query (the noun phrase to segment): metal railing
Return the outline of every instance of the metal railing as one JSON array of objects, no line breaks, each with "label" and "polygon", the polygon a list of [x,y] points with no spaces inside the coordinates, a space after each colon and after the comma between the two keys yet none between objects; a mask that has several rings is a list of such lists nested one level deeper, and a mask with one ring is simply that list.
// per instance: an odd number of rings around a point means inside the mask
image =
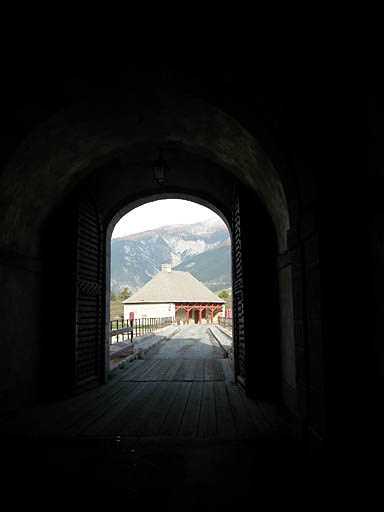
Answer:
[{"label": "metal railing", "polygon": [[133,341],[133,337],[140,336],[155,331],[173,323],[173,317],[167,317],[165,318],[147,318],[131,320],[110,320],[110,344],[118,343],[120,341]]},{"label": "metal railing", "polygon": [[232,328],[232,318],[230,318],[218,317],[218,321],[219,325],[229,330],[233,329]]}]

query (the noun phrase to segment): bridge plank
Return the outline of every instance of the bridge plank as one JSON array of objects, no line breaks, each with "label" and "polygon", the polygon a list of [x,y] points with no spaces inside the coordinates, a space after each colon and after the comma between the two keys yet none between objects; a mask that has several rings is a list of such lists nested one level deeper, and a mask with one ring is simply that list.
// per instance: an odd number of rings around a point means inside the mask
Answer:
[{"label": "bridge plank", "polygon": [[152,435],[150,436],[158,435],[159,430],[164,421],[171,406],[179,390],[181,383],[161,382],[156,391],[149,401],[147,411],[149,412],[143,416],[143,420],[138,427],[137,432],[138,435],[145,436]]},{"label": "bridge plank", "polygon": [[207,438],[215,436],[217,431],[216,418],[215,403],[214,384],[213,380],[209,382],[204,382],[200,413],[199,430],[199,437]]},{"label": "bridge plank", "polygon": [[119,383],[114,389],[113,393],[106,392],[96,400],[89,400],[88,403],[89,407],[77,407],[77,414],[75,419],[74,419],[66,425],[65,430],[66,434],[75,435],[79,435],[91,428],[96,423],[98,419],[104,417],[108,418],[116,406],[122,402],[126,396],[132,392],[136,386],[136,383],[128,387],[126,383]]},{"label": "bridge plank", "polygon": [[128,418],[129,420],[122,425],[120,430],[123,435],[130,435],[141,436],[145,433],[148,435],[154,434],[154,431],[152,423],[152,415],[157,404],[157,412],[159,412],[159,402],[160,404],[169,387],[169,383],[151,381],[145,383],[145,389],[144,387],[145,396],[135,408],[131,407],[132,413]]},{"label": "bridge plank", "polygon": [[198,360],[194,359],[196,360],[188,360],[187,363],[184,368],[185,369],[184,378],[185,381],[194,381],[195,379],[195,374],[198,361]]},{"label": "bridge plank", "polygon": [[198,433],[198,427],[200,415],[200,406],[202,394],[203,384],[202,382],[193,382],[184,413],[179,429],[178,436],[183,437],[191,437],[189,436],[197,437]]},{"label": "bridge plank", "polygon": [[182,360],[180,365],[178,368],[176,374],[175,372],[174,380],[179,381],[184,381],[186,380],[185,377],[187,370],[188,365],[190,361],[188,360]]},{"label": "bridge plank", "polygon": [[176,436],[179,428],[180,423],[184,414],[184,410],[189,396],[192,385],[192,382],[181,382],[176,395],[173,401],[159,430],[159,434],[167,436]]},{"label": "bridge plank", "polygon": [[222,359],[219,361],[221,365],[225,376],[225,380],[228,381],[234,381],[234,374],[231,360],[228,358],[224,358],[226,359]]},{"label": "bridge plank", "polygon": [[126,393],[118,404],[109,411],[109,413],[99,418],[87,429],[86,434],[97,435],[120,435],[125,425],[134,420],[136,414],[140,407],[150,396],[154,390],[153,388],[148,388],[148,383],[143,382],[137,383],[131,382],[133,383],[126,383]]},{"label": "bridge plank", "polygon": [[214,382],[215,398],[216,411],[217,423],[217,433],[219,437],[226,438],[233,438],[237,436],[237,431],[227,394],[225,382],[217,381]]},{"label": "bridge plank", "polygon": [[256,427],[249,411],[246,407],[242,399],[241,394],[243,394],[243,391],[239,389],[239,387],[230,382],[226,381],[225,384],[227,392],[229,402],[236,426],[237,431],[240,438],[248,438],[253,436],[256,431]]},{"label": "bridge plank", "polygon": [[207,361],[205,371],[205,380],[219,381],[223,381],[225,377],[225,376],[221,362],[223,360],[217,359],[207,359]]},{"label": "bridge plank", "polygon": [[204,381],[205,379],[206,368],[207,360],[205,359],[196,359],[196,364],[194,369],[194,373],[193,377],[195,381]]},{"label": "bridge plank", "polygon": [[176,381],[175,377],[182,363],[182,359],[171,359],[173,360],[168,360],[169,362],[167,373],[166,371],[164,375],[164,380],[171,381]]},{"label": "bridge plank", "polygon": [[154,368],[147,376],[147,379],[153,381],[167,381],[166,377],[169,373],[169,369],[173,364],[174,361],[170,360],[159,360],[159,362]]},{"label": "bridge plank", "polygon": [[123,372],[122,381],[137,381],[142,382],[147,380],[147,376],[151,374],[159,364],[161,360],[149,359],[140,360],[132,361],[126,368]]}]

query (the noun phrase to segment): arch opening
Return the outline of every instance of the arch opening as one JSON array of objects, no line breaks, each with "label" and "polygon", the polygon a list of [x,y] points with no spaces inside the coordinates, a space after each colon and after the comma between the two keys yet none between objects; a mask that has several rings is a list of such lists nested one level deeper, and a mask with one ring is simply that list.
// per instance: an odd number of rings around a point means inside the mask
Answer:
[{"label": "arch opening", "polygon": [[[224,354],[232,354],[232,287],[231,264],[231,235],[226,217],[208,202],[184,194],[166,193],[145,198],[125,207],[114,216],[107,231],[107,244],[111,251],[106,263],[106,281],[110,280],[110,295],[106,301],[106,318],[110,318],[110,331],[111,369],[122,361],[112,357],[120,346],[124,347],[124,339],[140,345],[141,336],[153,331],[166,330],[167,325],[181,326],[204,325],[208,327],[200,342],[207,343],[210,326],[218,326],[226,332]],[[132,346],[131,351],[138,353],[139,349]],[[130,354],[127,359],[131,360],[135,357]],[[113,336],[119,327],[121,331]],[[158,341],[153,337],[153,343]],[[126,360],[124,354],[121,359]]]}]

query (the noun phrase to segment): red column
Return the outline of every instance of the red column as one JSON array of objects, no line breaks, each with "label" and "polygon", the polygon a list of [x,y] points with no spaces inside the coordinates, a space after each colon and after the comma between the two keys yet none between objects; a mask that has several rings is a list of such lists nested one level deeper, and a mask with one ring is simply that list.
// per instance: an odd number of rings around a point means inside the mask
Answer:
[{"label": "red column", "polygon": [[204,307],[200,306],[199,307],[199,324],[201,324],[202,316],[202,308]]},{"label": "red column", "polygon": [[189,324],[190,315],[190,311],[194,308],[190,306],[186,306],[185,308],[187,312],[187,324]]}]

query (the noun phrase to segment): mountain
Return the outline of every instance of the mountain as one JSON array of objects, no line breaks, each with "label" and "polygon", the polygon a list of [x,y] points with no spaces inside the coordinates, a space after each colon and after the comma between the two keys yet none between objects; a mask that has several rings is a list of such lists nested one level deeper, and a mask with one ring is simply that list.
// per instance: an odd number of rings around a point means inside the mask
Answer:
[{"label": "mountain", "polygon": [[188,271],[213,291],[217,292],[231,286],[231,261],[230,238],[226,225],[218,218],[210,218],[205,221],[192,224],[176,224],[164,226],[159,228],[118,238],[112,239],[111,244],[111,286],[115,293],[126,286],[133,293],[140,288],[160,271],[162,263],[170,263],[175,270]]},{"label": "mountain", "polygon": [[217,292],[231,287],[231,258],[230,241],[228,238],[228,242],[214,249],[208,250],[202,253],[190,256],[184,259],[182,263],[173,268],[176,270],[187,271],[203,283],[214,292]]}]

